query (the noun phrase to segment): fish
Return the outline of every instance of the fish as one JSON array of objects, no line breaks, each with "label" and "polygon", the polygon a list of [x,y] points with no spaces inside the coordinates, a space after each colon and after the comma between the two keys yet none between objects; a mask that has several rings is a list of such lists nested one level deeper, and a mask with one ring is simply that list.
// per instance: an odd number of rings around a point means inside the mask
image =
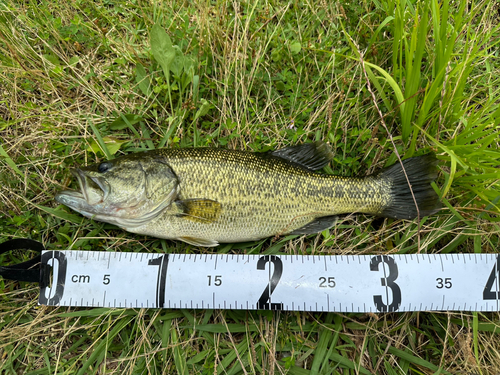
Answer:
[{"label": "fish", "polygon": [[437,178],[437,159],[433,153],[406,159],[367,177],[350,177],[338,176],[317,172],[332,161],[334,155],[328,145],[320,140],[266,152],[254,152],[216,148],[166,148],[144,151],[121,156],[114,159],[70,170],[79,185],[79,190],[63,190],[54,197],[57,202],[67,206],[88,218],[116,225],[129,232],[166,239],[179,240],[196,246],[211,247],[224,243],[248,242],[281,235],[302,235],[318,233],[333,227],[341,214],[361,213],[390,218],[411,220],[433,214],[440,209],[439,197],[430,184]]}]

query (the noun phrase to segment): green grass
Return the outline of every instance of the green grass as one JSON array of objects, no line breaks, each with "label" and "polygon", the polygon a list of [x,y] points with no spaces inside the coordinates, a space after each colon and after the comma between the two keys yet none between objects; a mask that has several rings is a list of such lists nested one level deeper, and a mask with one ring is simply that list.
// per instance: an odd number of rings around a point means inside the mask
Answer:
[{"label": "green grass", "polygon": [[[0,241],[26,236],[43,242],[48,249],[177,252],[336,254],[499,252],[500,224],[500,118],[499,7],[493,2],[436,1],[274,2],[155,2],[111,0],[97,3],[76,1],[5,1],[0,6]],[[0,280],[0,374],[251,374],[496,374],[500,373],[499,313],[464,313],[338,314],[193,310],[123,310],[37,307],[37,288],[32,285]],[[289,237],[208,249],[126,233],[113,226],[88,220],[54,203],[55,192],[72,184],[69,167],[111,158],[119,154],[160,147],[212,146],[262,151],[318,139],[328,141],[336,155],[326,172],[346,175],[364,175],[404,157],[435,151],[441,162],[436,188],[442,197],[444,210],[420,223],[377,219],[362,215],[350,216],[330,231],[317,236]],[[0,255],[1,265],[27,257],[31,254]]]}]

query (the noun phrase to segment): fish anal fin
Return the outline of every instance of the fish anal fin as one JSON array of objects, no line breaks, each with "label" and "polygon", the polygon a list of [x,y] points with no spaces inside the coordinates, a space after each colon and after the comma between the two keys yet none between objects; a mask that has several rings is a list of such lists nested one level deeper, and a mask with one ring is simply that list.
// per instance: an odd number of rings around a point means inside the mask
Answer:
[{"label": "fish anal fin", "polygon": [[299,235],[312,234],[321,232],[334,226],[338,220],[338,216],[326,216],[317,218],[300,228],[298,228],[286,234]]},{"label": "fish anal fin", "polygon": [[219,218],[221,211],[221,204],[216,201],[208,199],[188,199],[184,200],[179,200],[175,202],[178,211],[177,216],[183,217],[189,220],[197,222],[207,223],[211,223],[215,221]]},{"label": "fish anal fin", "polygon": [[319,170],[328,164],[333,158],[333,153],[328,145],[323,140],[310,143],[306,143],[277,150],[270,152],[271,155],[281,158],[312,171]]},{"label": "fish anal fin", "polygon": [[178,239],[183,241],[194,246],[210,247],[214,247],[219,245],[218,241],[204,239],[188,236],[182,236],[184,237],[179,237]]}]

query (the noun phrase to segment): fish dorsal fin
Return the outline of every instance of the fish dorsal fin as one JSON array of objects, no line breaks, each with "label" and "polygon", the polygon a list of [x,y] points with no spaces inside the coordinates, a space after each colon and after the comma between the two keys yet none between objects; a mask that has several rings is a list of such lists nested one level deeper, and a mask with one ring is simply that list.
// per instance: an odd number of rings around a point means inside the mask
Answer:
[{"label": "fish dorsal fin", "polygon": [[311,171],[319,170],[328,164],[333,158],[333,154],[329,146],[322,141],[318,141],[311,143],[307,143],[288,147],[270,152],[271,155],[281,158],[296,164]]},{"label": "fish dorsal fin", "polygon": [[176,216],[183,217],[190,220],[197,222],[206,223],[211,223],[217,220],[221,212],[221,204],[216,201],[208,199],[188,199],[184,200],[178,200],[174,202],[176,206],[177,213]]}]

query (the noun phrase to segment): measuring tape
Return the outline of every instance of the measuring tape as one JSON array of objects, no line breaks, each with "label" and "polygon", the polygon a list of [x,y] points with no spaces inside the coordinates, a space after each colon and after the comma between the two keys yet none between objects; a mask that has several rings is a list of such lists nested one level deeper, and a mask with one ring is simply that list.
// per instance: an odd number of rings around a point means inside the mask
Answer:
[{"label": "measuring tape", "polygon": [[134,253],[123,253],[96,251],[43,251],[41,258],[41,287],[39,303],[43,305],[85,307],[224,309],[347,312],[461,311],[500,311],[499,262],[498,254],[423,254],[401,255],[341,255],[333,256],[301,255],[238,255],[216,254],[205,255]]}]

